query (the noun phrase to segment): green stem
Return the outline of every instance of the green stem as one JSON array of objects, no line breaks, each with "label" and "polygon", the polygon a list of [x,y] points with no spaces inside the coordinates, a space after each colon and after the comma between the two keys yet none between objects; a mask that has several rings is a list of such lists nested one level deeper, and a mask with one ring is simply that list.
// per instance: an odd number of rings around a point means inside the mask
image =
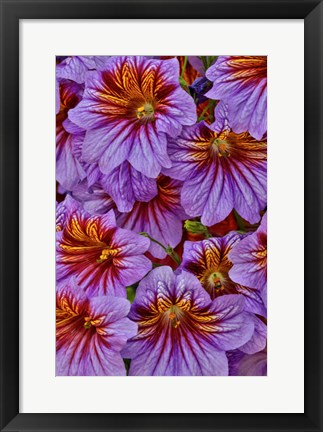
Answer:
[{"label": "green stem", "polygon": [[198,122],[204,119],[204,116],[207,111],[209,107],[209,102],[203,110],[201,114],[198,119]]},{"label": "green stem", "polygon": [[198,119],[198,121],[200,121],[204,119],[205,112],[206,113],[209,109],[209,113],[208,120],[210,120],[210,122],[214,121],[214,113],[215,101],[210,99],[208,103],[204,109],[203,110],[201,114]]},{"label": "green stem", "polygon": [[174,250],[173,248],[169,247],[167,248],[166,249],[166,253],[179,265],[181,264],[181,260],[179,256]]},{"label": "green stem", "polygon": [[139,234],[148,238],[152,241],[160,246],[167,254],[168,255],[179,265],[181,264],[181,261],[179,256],[170,246],[166,247],[161,243],[149,235],[148,233],[144,232],[140,232]]},{"label": "green stem", "polygon": [[181,74],[181,78],[184,78],[184,76],[187,64],[188,58],[188,56],[185,56],[184,59],[184,61]]}]

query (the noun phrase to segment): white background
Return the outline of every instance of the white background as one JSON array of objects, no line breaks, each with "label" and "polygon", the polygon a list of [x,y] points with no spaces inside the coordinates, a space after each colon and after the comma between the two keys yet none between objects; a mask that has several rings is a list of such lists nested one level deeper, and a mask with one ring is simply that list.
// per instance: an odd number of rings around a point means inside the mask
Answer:
[{"label": "white background", "polygon": [[[303,43],[304,33],[303,20],[256,21],[238,20],[104,21],[24,21],[20,22],[21,98],[20,158],[21,168],[21,216],[20,345],[20,412],[142,412],[247,413],[304,412],[303,359],[304,294],[303,289],[303,127]],[[269,159],[268,184],[269,229],[268,300],[268,377],[55,377],[55,134],[55,55],[118,55],[123,54],[162,55],[268,55],[268,155]]]}]

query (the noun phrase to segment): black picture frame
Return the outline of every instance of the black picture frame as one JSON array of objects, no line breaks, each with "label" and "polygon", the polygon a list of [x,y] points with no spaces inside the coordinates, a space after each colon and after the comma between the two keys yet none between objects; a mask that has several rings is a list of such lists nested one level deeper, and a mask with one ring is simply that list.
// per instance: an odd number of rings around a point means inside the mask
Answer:
[{"label": "black picture frame", "polygon": [[[322,38],[323,20],[323,3],[316,0],[164,0],[153,1],[145,0],[126,1],[50,0],[0,0],[1,10],[1,147],[0,161],[1,166],[0,260],[1,294],[0,302],[1,312],[1,376],[1,413],[0,426],[2,431],[168,431],[197,431],[273,431],[277,432],[298,431],[314,432],[323,430],[322,413],[323,409],[322,388],[322,310],[322,177],[323,95],[322,76],[323,42]],[[93,19],[122,18],[237,19],[304,19],[305,25],[305,237],[305,414],[92,414],[19,414],[19,187],[19,19]]]}]

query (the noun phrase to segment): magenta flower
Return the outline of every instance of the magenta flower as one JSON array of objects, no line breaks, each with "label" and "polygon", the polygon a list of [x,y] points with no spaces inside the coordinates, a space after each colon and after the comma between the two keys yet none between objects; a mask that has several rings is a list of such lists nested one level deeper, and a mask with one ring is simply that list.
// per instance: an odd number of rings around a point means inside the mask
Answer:
[{"label": "magenta flower", "polygon": [[59,283],[74,275],[78,284],[85,289],[87,295],[111,295],[122,296],[126,295],[125,287],[141,280],[152,267],[150,260],[143,255],[149,248],[149,240],[128,230],[117,227],[113,210],[103,215],[92,216],[82,209],[80,205],[71,198],[75,207],[67,211],[65,225],[62,230],[57,233],[56,266],[56,275]]},{"label": "magenta flower", "polygon": [[223,221],[234,208],[245,220],[251,223],[257,223],[260,218],[260,211],[266,207],[266,154],[267,145],[265,140],[257,141],[248,134],[236,134],[226,130],[220,133],[213,131],[202,121],[196,125],[184,129],[179,137],[169,140],[169,153],[173,166],[163,172],[174,178],[184,181],[181,197],[181,202],[187,214],[192,217],[201,216],[201,220],[204,225],[209,226]]},{"label": "magenta flower", "polygon": [[87,176],[81,164],[75,154],[74,149],[78,142],[83,140],[85,135],[85,131],[72,124],[67,117],[70,109],[75,107],[82,98],[83,90],[83,86],[71,81],[65,80],[59,80],[59,111],[56,117],[56,177],[58,182],[67,190],[73,189],[80,181]]},{"label": "magenta flower", "polygon": [[267,212],[263,217],[259,228],[254,232],[243,239],[233,247],[229,254],[229,257],[233,264],[233,265],[229,273],[231,279],[240,284],[263,291],[267,289]]},{"label": "magenta flower", "polygon": [[213,82],[213,88],[209,90],[206,96],[213,99],[224,101],[228,106],[228,119],[233,131],[239,133],[248,131],[252,136],[258,140],[262,139],[267,129],[267,56],[220,56],[215,63],[206,72],[206,77]]},{"label": "magenta flower", "polygon": [[204,289],[208,292],[212,299],[227,294],[242,294],[245,298],[245,310],[249,312],[261,315],[266,317],[266,309],[260,293],[255,290],[239,284],[233,281],[230,277],[230,270],[232,267],[232,263],[229,258],[231,250],[241,241],[242,236],[236,232],[232,232],[222,237],[215,237],[200,241],[193,242],[187,241],[184,244],[184,248],[181,267],[182,269],[191,273],[197,277]]},{"label": "magenta flower", "polygon": [[[182,183],[176,180],[173,180],[166,176],[160,175],[157,180],[157,187],[158,191],[157,195],[148,202],[136,202],[132,210],[128,213],[118,213],[117,216],[118,225],[138,233],[143,232],[147,233],[153,238],[165,246],[175,247],[180,243],[182,236],[182,221],[187,217],[180,203],[180,195]],[[152,241],[149,248],[150,253],[157,258],[165,258],[166,254],[162,247]]]},{"label": "magenta flower", "polygon": [[63,78],[71,80],[81,84],[85,82],[86,75],[89,70],[99,70],[103,68],[110,57],[106,56],[71,56],[65,58],[59,62],[56,66],[56,76],[59,78]]},{"label": "magenta flower", "polygon": [[144,279],[140,283],[129,315],[130,319],[138,323],[138,335],[128,341],[127,345],[122,353],[124,357],[131,359],[129,375],[228,375],[228,364],[225,351],[236,348],[247,342],[253,334],[253,324],[249,319],[249,315],[244,312],[244,301],[243,296],[235,295],[227,295],[212,301],[195,277],[186,272],[175,275],[170,267],[161,267],[155,269]]},{"label": "magenta flower", "polygon": [[130,308],[130,303],[125,299],[107,296],[89,298],[79,286],[78,287],[73,279],[58,287],[56,294],[56,375],[65,375],[89,376],[98,375],[111,375],[115,376],[126,375],[125,366],[120,353],[128,338],[135,336],[137,331],[137,325],[126,318]]},{"label": "magenta flower", "polygon": [[87,130],[83,148],[83,158],[85,162],[92,163],[98,162],[101,172],[108,174],[127,159],[135,169],[145,175],[153,178],[157,177],[163,167],[170,167],[171,163],[167,154],[167,135],[174,137],[180,133],[183,125],[192,125],[196,120],[196,109],[193,99],[179,86],[179,65],[177,59],[163,60],[147,59],[143,57],[112,57],[102,71],[88,72],[83,100],[76,109],[70,111],[69,118],[75,123]]}]

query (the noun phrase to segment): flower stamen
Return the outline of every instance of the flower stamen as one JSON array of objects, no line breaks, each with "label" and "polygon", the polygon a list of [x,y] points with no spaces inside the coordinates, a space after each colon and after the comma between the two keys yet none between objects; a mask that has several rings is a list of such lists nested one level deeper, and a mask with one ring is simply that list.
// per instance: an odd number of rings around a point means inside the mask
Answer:
[{"label": "flower stamen", "polygon": [[260,250],[252,252],[252,255],[257,258],[262,259],[266,258],[267,256],[267,249],[262,249],[264,250]]},{"label": "flower stamen", "polygon": [[221,289],[222,287],[222,282],[223,276],[218,272],[214,272],[210,274],[209,278],[209,282],[213,285],[214,289]]},{"label": "flower stamen", "polygon": [[152,104],[147,102],[144,105],[137,108],[136,113],[137,118],[140,119],[154,120],[154,108]]},{"label": "flower stamen", "polygon": [[215,146],[216,146],[217,152],[220,158],[221,157],[230,157],[229,147],[229,143],[227,141],[217,138],[213,140],[212,144]]},{"label": "flower stamen", "polygon": [[118,252],[117,249],[114,249],[107,247],[102,250],[100,257],[97,261],[98,263],[102,263],[104,261],[112,259],[117,253]]},{"label": "flower stamen", "polygon": [[102,321],[101,319],[97,319],[93,320],[89,317],[85,317],[84,320],[85,321],[83,325],[84,328],[89,329],[93,326],[95,326],[95,327],[100,325]]},{"label": "flower stamen", "polygon": [[172,305],[168,310],[166,313],[167,314],[170,321],[172,327],[176,329],[180,324],[180,319],[179,319],[181,315],[181,310],[178,306],[174,305]]}]

